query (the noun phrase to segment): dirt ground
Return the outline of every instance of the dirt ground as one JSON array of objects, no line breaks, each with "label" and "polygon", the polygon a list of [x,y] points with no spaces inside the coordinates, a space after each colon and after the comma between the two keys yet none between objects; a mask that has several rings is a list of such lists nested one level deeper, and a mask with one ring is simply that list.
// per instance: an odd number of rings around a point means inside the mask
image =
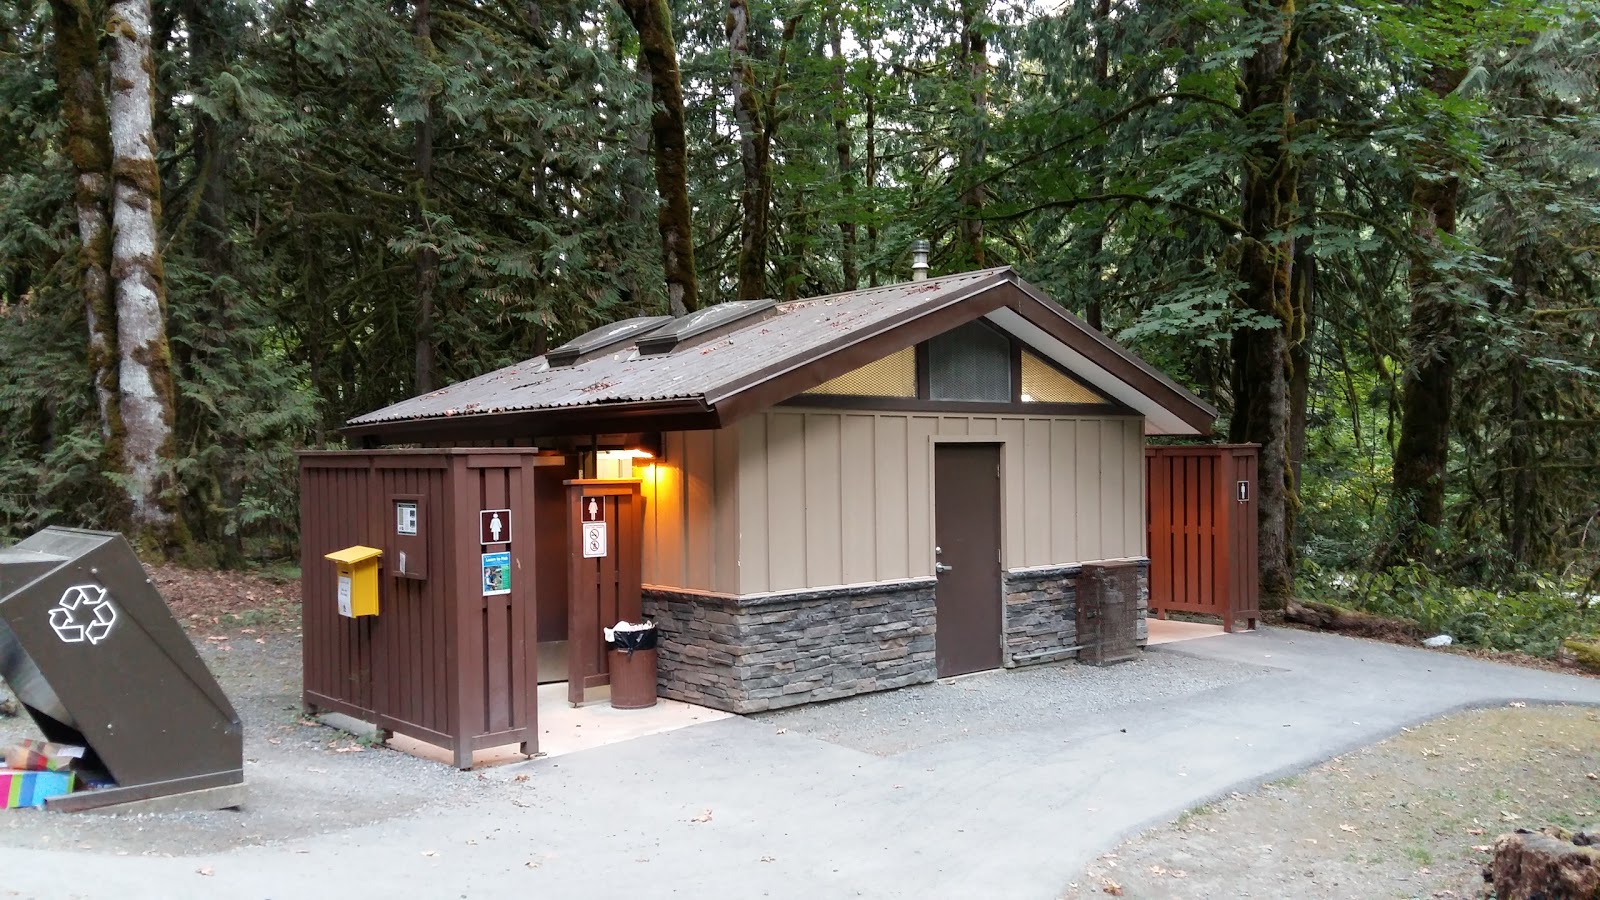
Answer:
[{"label": "dirt ground", "polygon": [[1464,898],[1485,896],[1481,872],[1494,838],[1503,832],[1552,824],[1573,828],[1600,822],[1600,710],[1572,707],[1529,708],[1515,703],[1507,708],[1468,712],[1409,729],[1387,741],[1335,759],[1309,772],[1190,811],[1173,823],[1133,838],[1089,867],[1065,889],[1062,898],[1121,896],[1132,898]]},{"label": "dirt ground", "polygon": [[[484,777],[394,751],[369,747],[353,735],[303,719],[300,706],[301,662],[297,584],[231,573],[155,568],[151,575],[244,721],[247,800],[243,810],[172,814],[97,814],[68,816],[27,809],[0,815],[0,846],[92,850],[120,854],[175,855],[270,843],[367,824],[409,814],[423,807],[449,807],[481,798],[483,791],[523,791],[523,783],[487,782]],[[38,736],[30,717],[0,717],[0,745]]]}]

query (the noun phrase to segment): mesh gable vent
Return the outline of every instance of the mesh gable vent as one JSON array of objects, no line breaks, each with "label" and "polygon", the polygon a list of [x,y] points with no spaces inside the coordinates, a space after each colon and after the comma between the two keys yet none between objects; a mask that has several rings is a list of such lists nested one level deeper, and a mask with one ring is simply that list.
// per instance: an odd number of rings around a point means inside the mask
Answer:
[{"label": "mesh gable vent", "polygon": [[928,342],[930,400],[1008,402],[1012,400],[1011,342],[1006,336],[978,322],[972,322],[935,337]]},{"label": "mesh gable vent", "polygon": [[806,394],[841,395],[900,398],[914,398],[916,394],[916,365],[914,348],[907,348],[825,382],[806,391]]},{"label": "mesh gable vent", "polygon": [[1024,350],[1021,362],[1021,401],[1027,402],[1089,404],[1106,405],[1107,401],[1086,385],[1063,373],[1049,363]]}]

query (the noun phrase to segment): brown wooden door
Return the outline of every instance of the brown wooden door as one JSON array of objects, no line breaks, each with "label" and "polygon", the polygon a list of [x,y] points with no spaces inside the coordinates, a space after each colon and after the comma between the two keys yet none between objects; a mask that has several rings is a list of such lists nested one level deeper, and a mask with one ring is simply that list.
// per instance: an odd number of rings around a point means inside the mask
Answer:
[{"label": "brown wooden door", "polygon": [[1001,568],[999,558],[1000,536],[1000,446],[983,444],[948,444],[935,447],[935,558],[938,580],[936,591],[936,661],[939,678],[995,668],[1002,664]]}]

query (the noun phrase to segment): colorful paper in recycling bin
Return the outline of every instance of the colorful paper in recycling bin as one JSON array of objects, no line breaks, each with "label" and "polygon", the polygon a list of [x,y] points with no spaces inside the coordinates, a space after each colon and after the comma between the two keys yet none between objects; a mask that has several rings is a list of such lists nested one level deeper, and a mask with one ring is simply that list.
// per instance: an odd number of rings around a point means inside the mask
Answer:
[{"label": "colorful paper in recycling bin", "polygon": [[59,771],[67,769],[84,756],[85,747],[32,740],[23,740],[5,749],[3,768],[13,770],[38,771]]},{"label": "colorful paper in recycling bin", "polygon": [[43,806],[47,799],[72,793],[75,783],[75,773],[68,771],[21,771],[0,769],[0,790],[5,798],[5,808],[10,809]]}]

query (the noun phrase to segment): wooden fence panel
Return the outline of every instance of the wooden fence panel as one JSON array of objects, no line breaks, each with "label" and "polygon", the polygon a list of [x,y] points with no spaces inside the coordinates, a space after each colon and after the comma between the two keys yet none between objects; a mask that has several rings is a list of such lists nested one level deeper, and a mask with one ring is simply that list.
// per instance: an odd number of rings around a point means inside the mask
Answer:
[{"label": "wooden fence panel", "polygon": [[[602,629],[622,620],[638,622],[642,617],[642,498],[640,482],[587,479],[567,480],[567,491],[570,557],[568,587],[571,599],[568,625],[569,701],[578,705],[588,700],[588,690],[609,684],[609,673]],[[581,554],[584,498],[600,503],[606,525],[607,551],[604,557],[587,558]]]},{"label": "wooden fence panel", "polygon": [[[542,463],[531,450],[390,451],[307,452],[301,458],[304,701],[309,710],[337,711],[375,724],[382,732],[398,732],[451,749],[458,766],[469,767],[473,750],[519,742],[526,753],[537,752],[535,636],[537,632],[537,525],[534,516],[532,472]],[[350,619],[338,615],[334,572],[324,554],[358,543],[381,548],[379,615]],[[482,579],[479,511],[486,509],[512,509],[513,542],[486,549],[511,552],[513,575],[510,594],[486,596]],[[399,573],[394,502],[399,499],[417,501],[419,535],[404,547],[426,559],[419,573],[408,563],[406,575]],[[564,547],[566,531],[559,519],[544,531]]]},{"label": "wooden fence panel", "polygon": [[[1255,484],[1256,445],[1205,445],[1146,448],[1148,545],[1150,560],[1150,610],[1164,618],[1171,610],[1218,616],[1229,632],[1242,618],[1253,628],[1258,615]],[[1241,496],[1239,483],[1246,485]]]}]

